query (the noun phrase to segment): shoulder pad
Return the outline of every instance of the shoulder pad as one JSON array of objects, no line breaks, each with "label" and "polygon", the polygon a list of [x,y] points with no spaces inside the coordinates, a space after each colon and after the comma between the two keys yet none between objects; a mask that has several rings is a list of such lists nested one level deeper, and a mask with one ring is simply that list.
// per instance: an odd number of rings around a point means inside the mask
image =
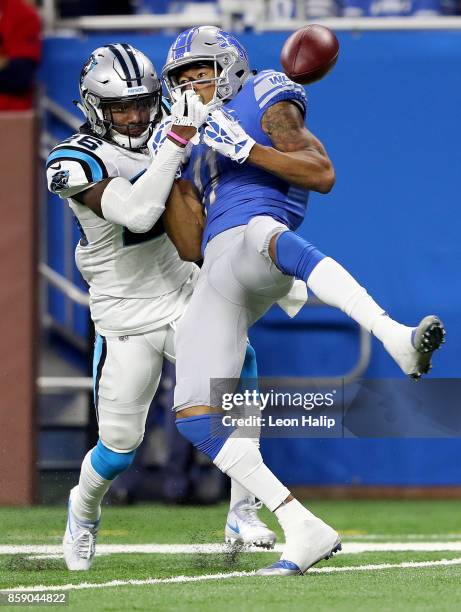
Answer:
[{"label": "shoulder pad", "polygon": [[94,137],[84,137],[78,138],[78,142],[83,138],[92,139],[80,144],[75,140],[78,135],[65,141],[53,149],[48,157],[46,164],[48,189],[63,198],[70,197],[85,189],[90,185],[108,177],[108,172],[105,164],[99,156],[88,147],[98,144]]},{"label": "shoulder pad", "polygon": [[56,165],[59,161],[68,160],[81,164],[89,182],[95,182],[103,179],[109,176],[107,168],[98,151],[108,146],[105,142],[92,136],[84,135],[86,136],[76,135],[63,142],[53,149],[48,157],[46,164],[47,168],[52,165]]},{"label": "shoulder pad", "polygon": [[307,96],[303,86],[295,83],[283,73],[273,70],[265,70],[255,76],[253,84],[255,98],[260,110],[264,111],[274,104],[283,100],[292,100],[298,103],[304,115],[307,107]]}]

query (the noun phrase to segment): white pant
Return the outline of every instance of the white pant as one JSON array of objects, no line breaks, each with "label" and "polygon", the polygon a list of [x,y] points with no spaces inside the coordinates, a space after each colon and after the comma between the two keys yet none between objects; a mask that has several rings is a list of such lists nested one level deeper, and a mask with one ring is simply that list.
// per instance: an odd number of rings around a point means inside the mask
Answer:
[{"label": "white pant", "polygon": [[260,216],[252,219],[248,225],[230,229],[218,235],[208,244],[199,278],[186,312],[180,320],[176,337],[176,370],[175,409],[181,410],[191,406],[212,405],[210,394],[210,379],[238,379],[244,362],[247,332],[248,328],[268,310],[270,306],[288,293],[295,279],[280,272],[270,258],[268,251],[270,239],[276,234],[289,228],[268,216]]},{"label": "white pant", "polygon": [[144,434],[145,424],[149,408],[158,387],[164,358],[174,362],[174,343],[175,323],[171,323],[146,334],[116,337],[98,338],[97,343],[101,344],[102,352],[95,378],[95,399],[98,417],[100,439],[107,448],[117,452],[130,452],[141,444]]}]

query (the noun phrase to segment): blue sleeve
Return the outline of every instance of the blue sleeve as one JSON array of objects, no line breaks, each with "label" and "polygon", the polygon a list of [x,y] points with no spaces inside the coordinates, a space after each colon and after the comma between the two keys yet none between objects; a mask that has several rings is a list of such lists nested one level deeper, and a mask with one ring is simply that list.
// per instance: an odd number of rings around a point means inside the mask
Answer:
[{"label": "blue sleeve", "polygon": [[296,102],[305,118],[307,110],[307,96],[304,87],[291,81],[285,74],[279,72],[267,70],[256,76],[254,80],[254,94],[256,103],[259,109],[259,117],[261,118],[268,108],[281,101],[288,100]]}]

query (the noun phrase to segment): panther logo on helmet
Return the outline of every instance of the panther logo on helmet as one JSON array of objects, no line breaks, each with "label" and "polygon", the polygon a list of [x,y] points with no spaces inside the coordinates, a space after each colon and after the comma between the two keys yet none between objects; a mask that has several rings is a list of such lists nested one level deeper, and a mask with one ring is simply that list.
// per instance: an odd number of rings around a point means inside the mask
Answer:
[{"label": "panther logo on helmet", "polygon": [[80,79],[80,83],[82,83],[85,77],[97,64],[98,63],[94,55],[92,54],[87,61],[83,67],[81,71]]}]

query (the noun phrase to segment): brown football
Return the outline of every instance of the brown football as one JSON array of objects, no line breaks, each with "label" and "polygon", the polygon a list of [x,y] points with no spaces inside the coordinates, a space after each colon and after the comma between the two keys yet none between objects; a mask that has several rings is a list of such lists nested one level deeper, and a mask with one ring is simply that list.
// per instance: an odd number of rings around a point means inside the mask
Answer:
[{"label": "brown football", "polygon": [[312,24],[295,31],[286,41],[282,49],[280,60],[285,73],[294,82],[306,85],[322,79],[334,66],[339,54],[339,43],[334,33],[326,27],[316,24]]}]

